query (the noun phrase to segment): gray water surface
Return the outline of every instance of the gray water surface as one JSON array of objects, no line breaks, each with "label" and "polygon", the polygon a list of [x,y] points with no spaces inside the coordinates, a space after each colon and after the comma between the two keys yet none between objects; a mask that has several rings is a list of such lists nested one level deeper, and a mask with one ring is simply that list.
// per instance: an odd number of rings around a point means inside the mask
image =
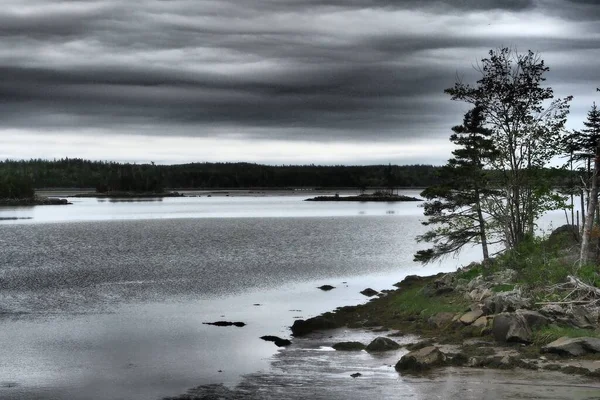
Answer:
[{"label": "gray water surface", "polygon": [[[29,218],[0,220],[0,399],[71,399],[75,400],[154,399],[177,395],[202,384],[222,384],[230,388],[247,381],[244,376],[268,376],[284,351],[258,338],[265,335],[289,336],[289,327],[296,318],[307,318],[336,307],[367,301],[359,292],[368,286],[381,291],[409,274],[427,274],[451,270],[480,257],[478,249],[468,249],[459,257],[426,267],[413,263],[412,256],[420,247],[413,238],[424,230],[419,203],[307,203],[301,196],[168,198],[161,201],[139,202],[99,201],[95,199],[72,199],[74,205],[18,208],[0,208],[0,218]],[[219,320],[247,322],[246,327],[218,327],[202,324]],[[328,293],[316,288],[325,283],[337,287]]]}]

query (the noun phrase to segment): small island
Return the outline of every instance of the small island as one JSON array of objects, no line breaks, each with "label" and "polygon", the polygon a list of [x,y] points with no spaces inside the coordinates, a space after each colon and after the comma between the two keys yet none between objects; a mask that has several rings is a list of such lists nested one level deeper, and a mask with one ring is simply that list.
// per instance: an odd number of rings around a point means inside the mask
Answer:
[{"label": "small island", "polygon": [[110,191],[106,192],[79,193],[68,197],[81,198],[153,198],[176,197],[184,197],[184,194],[176,192],[146,192],[124,191]]},{"label": "small island", "polygon": [[352,196],[339,196],[337,193],[333,196],[319,196],[312,198],[307,199],[304,201],[317,201],[350,202],[419,202],[424,200],[417,198],[403,195],[395,194],[375,193],[373,194],[363,194]]},{"label": "small island", "polygon": [[40,196],[35,195],[31,197],[11,198],[0,198],[0,206],[10,206],[8,207],[47,205],[69,205],[73,204],[66,199],[62,198],[52,198]]},{"label": "small island", "polygon": [[36,195],[35,192],[32,181],[27,176],[23,176],[16,174],[2,174],[0,177],[0,206],[6,206],[10,207],[21,206],[52,205],[66,205],[70,204],[67,199],[53,198]]}]

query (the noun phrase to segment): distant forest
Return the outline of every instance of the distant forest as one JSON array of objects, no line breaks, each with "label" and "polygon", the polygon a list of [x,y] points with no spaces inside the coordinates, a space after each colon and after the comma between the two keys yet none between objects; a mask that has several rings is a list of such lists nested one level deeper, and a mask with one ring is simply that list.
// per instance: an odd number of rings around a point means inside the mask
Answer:
[{"label": "distant forest", "polygon": [[52,161],[42,160],[14,161],[8,160],[0,163],[0,176],[18,177],[22,181],[29,181],[34,188],[96,188],[99,192],[112,191],[160,191],[166,188],[182,189],[203,188],[276,188],[299,187],[322,188],[351,187],[362,188],[375,187],[424,187],[436,183],[438,167],[427,165],[394,166],[390,165],[356,166],[318,166],[314,165],[288,166],[274,166],[246,163],[194,163],[177,165],[127,164],[66,158]]},{"label": "distant forest", "polygon": [[[8,160],[0,163],[0,179],[35,188],[95,188],[100,192],[114,191],[159,192],[166,188],[177,189],[208,188],[214,189],[237,188],[286,188],[295,187],[318,188],[418,188],[427,187],[439,183],[439,167],[428,165],[319,166],[313,165],[285,166],[274,166],[246,163],[195,163],[176,165],[130,164],[67,158],[53,161],[43,160],[15,161]],[[558,186],[568,178],[568,171],[547,170],[546,173],[553,175]]]}]

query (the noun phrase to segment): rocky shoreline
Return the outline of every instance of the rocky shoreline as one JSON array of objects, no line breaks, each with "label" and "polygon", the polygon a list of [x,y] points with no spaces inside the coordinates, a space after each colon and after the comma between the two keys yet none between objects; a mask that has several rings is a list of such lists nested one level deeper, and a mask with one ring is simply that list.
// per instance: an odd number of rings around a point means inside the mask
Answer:
[{"label": "rocky shoreline", "polygon": [[421,398],[436,398],[443,389],[446,398],[459,399],[504,398],[595,399],[600,387],[600,337],[598,311],[592,307],[565,307],[552,304],[541,304],[530,297],[530,292],[521,288],[514,269],[490,270],[480,264],[473,264],[455,272],[425,277],[409,276],[395,285],[397,289],[378,292],[372,289],[363,291],[371,300],[364,304],[341,307],[312,318],[295,320],[291,328],[291,341],[274,336],[260,337],[283,349],[274,354],[270,369],[246,375],[232,387],[226,384],[209,384],[190,389],[188,393],[164,400],[232,399],[336,399],[393,398],[401,391],[422,393]]},{"label": "rocky shoreline", "polygon": [[333,346],[338,351],[368,350],[377,341],[387,343],[390,350],[394,348],[393,337],[416,335],[421,340],[406,346],[409,351],[396,362],[395,369],[401,374],[419,374],[443,367],[457,367],[542,370],[555,371],[600,379],[600,345],[599,314],[597,308],[572,305],[565,307],[558,304],[537,304],[513,284],[516,272],[509,269],[486,275],[472,275],[482,266],[474,264],[456,272],[426,277],[410,276],[395,285],[399,289],[387,291],[363,305],[343,307],[307,320],[296,320],[291,328],[293,337],[309,336],[314,332],[345,327],[388,333],[369,344],[359,343],[340,343]]}]

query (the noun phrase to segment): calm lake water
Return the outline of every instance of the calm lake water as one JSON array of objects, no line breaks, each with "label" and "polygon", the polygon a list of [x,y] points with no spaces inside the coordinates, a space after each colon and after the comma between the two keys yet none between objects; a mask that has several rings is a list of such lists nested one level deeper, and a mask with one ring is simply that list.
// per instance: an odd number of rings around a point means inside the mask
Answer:
[{"label": "calm lake water", "polygon": [[[158,201],[131,202],[72,198],[73,205],[0,209],[0,399],[158,399],[183,393],[189,388],[204,384],[221,383],[233,388],[245,375],[268,371],[275,357],[284,351],[258,338],[263,335],[289,336],[289,327],[296,318],[306,318],[337,307],[366,301],[359,291],[365,288],[385,289],[409,274],[425,274],[455,270],[458,266],[480,258],[479,249],[466,250],[460,257],[425,267],[413,263],[412,256],[419,247],[413,238],[424,230],[419,203],[325,203],[303,202],[303,195],[269,196],[228,196],[169,198]],[[202,323],[220,320],[243,321],[246,327],[214,327]],[[315,288],[326,283],[337,287],[328,293]],[[559,214],[545,218],[546,224]]]}]

